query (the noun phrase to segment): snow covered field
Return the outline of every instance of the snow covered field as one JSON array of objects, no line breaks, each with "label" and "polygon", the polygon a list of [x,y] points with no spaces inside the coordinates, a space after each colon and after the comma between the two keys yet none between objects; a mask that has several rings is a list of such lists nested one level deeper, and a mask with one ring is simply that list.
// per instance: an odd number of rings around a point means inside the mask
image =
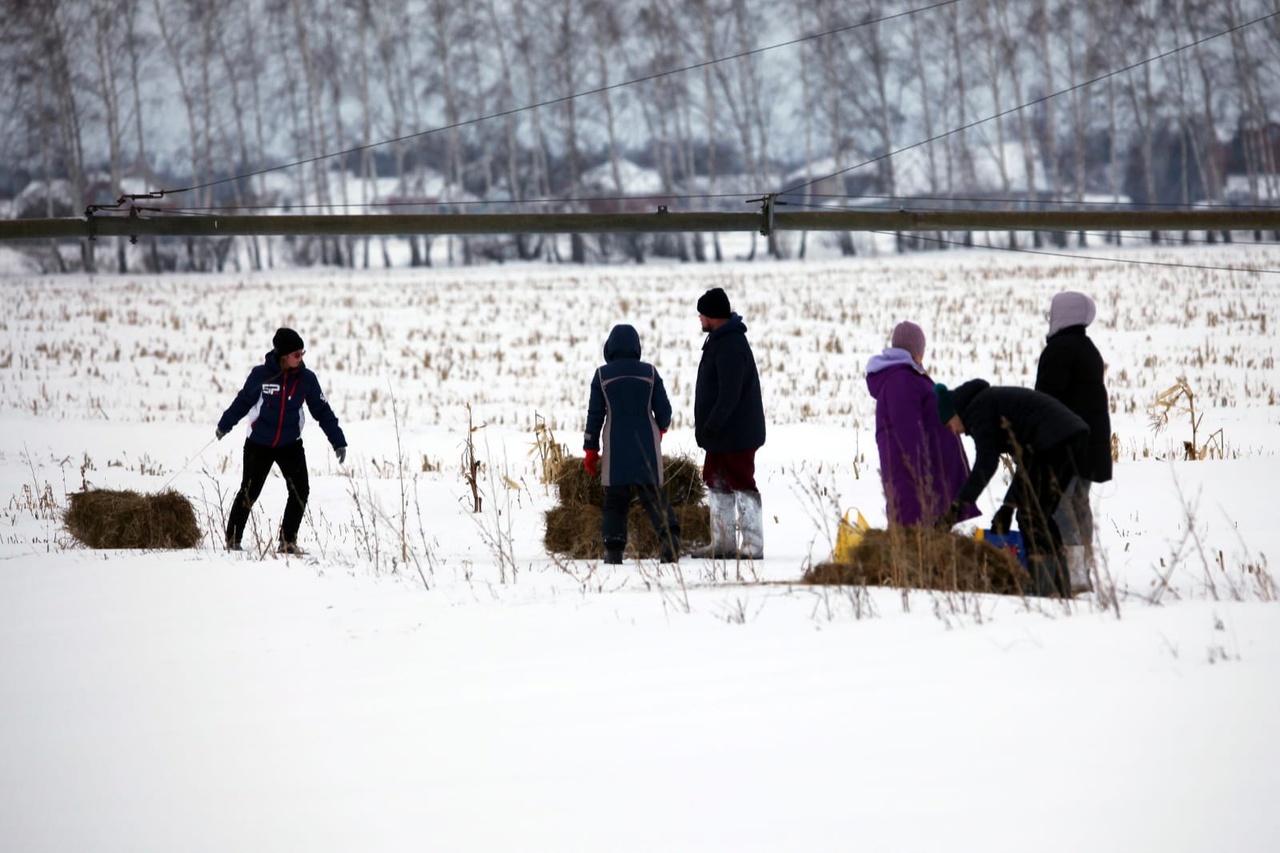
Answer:
[{"label": "snow covered field", "polygon": [[[1280,299],[1280,246],[1236,247],[1094,249],[1132,264],[983,252],[796,263],[580,268],[538,266],[360,272],[325,270],[201,276],[0,277],[0,846],[16,851],[685,850],[1274,850],[1280,782],[1280,608],[1275,587],[1280,433],[1276,325]],[[1032,385],[1051,294],[1067,288],[1092,294],[1100,310],[1090,332],[1107,361],[1119,455],[1114,481],[1094,489],[1104,589],[1075,603],[791,585],[810,563],[828,559],[839,515],[850,506],[884,524],[865,364],[900,319],[917,320],[930,336],[926,363],[936,381]],[[770,439],[759,455],[767,559],[754,566],[636,563],[619,567],[553,558],[542,549],[542,515],[557,499],[539,480],[536,424],[579,455],[589,379],[611,325],[632,322],[677,411],[665,452],[693,454],[692,395],[701,340],[694,301],[719,284],[746,320],[763,380]],[[221,551],[223,514],[239,480],[242,431],[214,442],[214,424],[281,324],[296,328],[350,442],[347,465],[339,466],[315,423],[304,430],[313,489],[299,558],[277,557],[269,548],[285,495],[278,474],[263,491],[242,554]],[[87,488],[158,491],[169,486],[189,497],[208,534],[199,549],[175,552],[90,551],[60,526],[68,494]],[[1163,431],[1152,430],[1152,403],[1182,377],[1194,395],[1198,460],[1185,459],[1193,417],[1175,406]],[[477,514],[462,471],[470,422],[484,503]],[[988,487],[987,513],[1004,487]]]}]

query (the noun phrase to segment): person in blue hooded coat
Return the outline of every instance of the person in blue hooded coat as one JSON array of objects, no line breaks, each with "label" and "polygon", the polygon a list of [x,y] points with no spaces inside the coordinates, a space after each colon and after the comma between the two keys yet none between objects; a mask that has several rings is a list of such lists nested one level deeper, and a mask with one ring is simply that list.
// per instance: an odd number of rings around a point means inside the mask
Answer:
[{"label": "person in blue hooded coat", "polygon": [[347,443],[337,417],[324,396],[318,377],[302,363],[305,352],[303,340],[294,329],[279,328],[273,337],[273,349],[266,354],[264,362],[251,371],[243,387],[221,417],[216,428],[216,437],[222,440],[243,417],[249,416],[248,432],[243,450],[243,472],[241,486],[232,502],[226,525],[226,546],[228,550],[241,550],[243,532],[253,505],[258,498],[273,466],[278,466],[287,485],[288,497],[279,530],[278,551],[290,554],[300,553],[296,542],[309,494],[309,481],[301,433],[305,420],[304,403],[329,440],[340,464],[345,460]]},{"label": "person in blue hooded coat", "polygon": [[[892,331],[890,346],[868,361],[866,381],[869,392],[876,401],[876,439],[889,525],[932,526],[949,508],[969,474],[969,464],[962,441],[939,418],[935,386],[922,365],[927,342],[922,328],[911,321],[902,321]],[[967,506],[957,520],[963,520],[980,515],[976,507]]]},{"label": "person in blue hooded coat", "polygon": [[601,532],[606,552],[605,563],[621,565],[627,539],[627,515],[634,495],[638,497],[659,538],[662,562],[678,561],[680,524],[663,491],[664,473],[660,439],[671,424],[672,408],[661,377],[654,366],[641,360],[641,340],[633,325],[614,325],[603,348],[605,363],[594,372],[589,389],[589,403],[584,436],[585,467],[589,474],[600,477],[604,493]]}]

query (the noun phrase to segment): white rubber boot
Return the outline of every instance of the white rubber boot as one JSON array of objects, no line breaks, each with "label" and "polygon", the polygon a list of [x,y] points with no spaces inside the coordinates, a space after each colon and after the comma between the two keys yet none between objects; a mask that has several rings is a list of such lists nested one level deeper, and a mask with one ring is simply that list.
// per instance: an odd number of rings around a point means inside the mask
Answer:
[{"label": "white rubber boot", "polygon": [[763,559],[763,522],[762,499],[759,491],[735,491],[741,534],[741,547],[738,555],[743,559],[756,560]]},{"label": "white rubber boot", "polygon": [[1089,565],[1085,546],[1081,545],[1066,546],[1067,565],[1070,579],[1071,591],[1074,594],[1092,591]]},{"label": "white rubber boot", "polygon": [[710,545],[692,550],[692,556],[700,558],[727,559],[737,559],[737,546],[735,493],[731,492],[713,490],[708,492],[708,501],[710,512],[710,530],[711,540]]}]

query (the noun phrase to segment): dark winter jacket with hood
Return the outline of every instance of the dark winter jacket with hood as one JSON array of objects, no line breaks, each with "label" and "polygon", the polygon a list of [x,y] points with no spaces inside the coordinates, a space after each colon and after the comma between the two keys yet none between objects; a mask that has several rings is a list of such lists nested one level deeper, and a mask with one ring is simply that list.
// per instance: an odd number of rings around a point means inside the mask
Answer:
[{"label": "dark winter jacket with hood", "polygon": [[264,363],[252,370],[243,387],[219,420],[218,428],[227,433],[248,414],[248,440],[270,447],[282,447],[298,441],[305,421],[304,402],[334,448],[345,447],[346,441],[338,420],[327,401],[315,374],[303,365],[294,370],[282,370],[278,354],[273,351],[267,353]]},{"label": "dark winter jacket with hood", "polygon": [[[876,404],[876,439],[889,523],[896,525],[930,525],[946,511],[969,475],[969,465],[961,439],[939,421],[934,383],[906,349],[889,348],[871,358],[867,367],[867,387]],[[979,515],[975,507],[967,507],[959,521]]]},{"label": "dark winter jacket with hood", "polygon": [[1050,327],[1046,345],[1039,358],[1035,389],[1055,397],[1083,419],[1090,428],[1089,451],[1086,459],[1081,461],[1080,476],[1094,482],[1106,482],[1112,478],[1111,431],[1108,394],[1104,382],[1105,365],[1101,354],[1086,333],[1086,327],[1093,321],[1096,311],[1093,300],[1084,294],[1064,292],[1054,296],[1049,315]]},{"label": "dark winter jacket with hood", "polygon": [[[1016,461],[1021,459],[1021,448],[1029,448],[1034,452],[1043,452],[1089,431],[1087,424],[1063,404],[1048,394],[1026,388],[991,386],[985,380],[975,379],[961,385],[952,391],[950,400],[975,446],[975,459],[971,473],[957,496],[961,503],[975,503],[997,470],[1001,454],[1010,454]],[[1015,479],[1005,500],[1016,502],[1019,479]]]},{"label": "dark winter jacket with hood", "polygon": [[706,450],[720,452],[759,449],[765,442],[766,429],[760,381],[753,353],[745,334],[747,329],[740,315],[732,313],[727,322],[708,334],[704,343],[695,388],[695,438],[698,446]]},{"label": "dark winter jacket with hood", "polygon": [[672,409],[661,378],[653,366],[640,360],[641,350],[639,335],[632,325],[621,324],[613,327],[604,346],[605,365],[598,368],[592,377],[583,448],[601,451],[601,480],[603,486],[650,484],[661,484],[663,480],[661,433],[671,425]]}]

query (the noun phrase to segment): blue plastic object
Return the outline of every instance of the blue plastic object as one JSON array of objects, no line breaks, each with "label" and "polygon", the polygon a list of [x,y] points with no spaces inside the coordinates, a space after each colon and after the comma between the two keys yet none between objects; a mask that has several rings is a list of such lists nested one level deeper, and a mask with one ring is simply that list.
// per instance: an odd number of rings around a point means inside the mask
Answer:
[{"label": "blue plastic object", "polygon": [[1024,568],[1028,565],[1027,558],[1022,536],[1020,531],[1013,530],[1005,534],[998,534],[988,529],[982,531],[982,539],[995,547],[1010,551]]}]

